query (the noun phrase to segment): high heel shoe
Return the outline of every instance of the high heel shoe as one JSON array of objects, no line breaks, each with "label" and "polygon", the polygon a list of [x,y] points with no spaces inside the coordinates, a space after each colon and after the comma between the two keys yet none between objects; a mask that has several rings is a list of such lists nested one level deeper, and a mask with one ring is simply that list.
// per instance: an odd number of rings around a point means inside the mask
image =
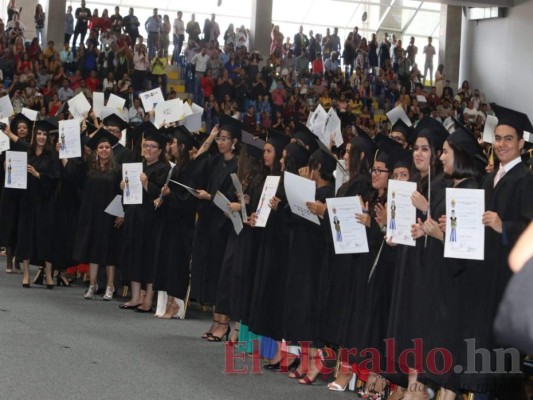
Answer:
[{"label": "high heel shoe", "polygon": [[213,319],[213,323],[212,326],[209,331],[203,333],[201,336],[202,339],[208,339],[213,336],[210,330],[214,328],[214,325],[220,323],[217,320]]},{"label": "high heel shoe", "polygon": [[98,289],[98,285],[90,285],[88,289],[84,295],[84,298],[87,299],[93,299]]},{"label": "high heel shoe", "polygon": [[223,325],[222,326],[226,325],[228,326],[225,334],[219,337],[219,336],[212,335],[206,340],[209,342],[221,342],[225,337],[225,341],[227,341],[228,340],[231,329],[229,325],[229,323],[220,323],[219,321],[219,325]]},{"label": "high heel shoe", "polygon": [[42,267],[40,267],[38,271],[33,280],[33,283],[37,285],[43,285],[44,279],[44,268]]},{"label": "high heel shoe", "polygon": [[[172,303],[171,304],[167,314],[166,312],[161,318],[164,319],[184,319],[185,314],[185,310],[184,303],[181,299],[174,298],[174,302]],[[176,308],[177,306],[177,310],[176,312]]]},{"label": "high heel shoe", "polygon": [[112,300],[115,289],[115,288],[111,286],[107,286],[106,289],[105,293],[102,298],[103,301],[110,301]]},{"label": "high heel shoe", "polygon": [[[346,390],[355,376],[352,372],[350,375],[350,379],[348,380],[344,386],[342,386],[338,383],[336,381],[332,382],[327,385],[329,390],[334,391],[338,391],[342,392],[346,391]],[[338,379],[340,375],[336,377]]]}]

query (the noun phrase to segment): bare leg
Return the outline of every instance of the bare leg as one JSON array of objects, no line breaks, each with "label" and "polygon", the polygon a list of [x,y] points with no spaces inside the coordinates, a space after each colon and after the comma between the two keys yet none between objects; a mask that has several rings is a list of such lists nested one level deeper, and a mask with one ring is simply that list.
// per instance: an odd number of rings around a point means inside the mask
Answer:
[{"label": "bare leg", "polygon": [[153,283],[152,285],[151,283],[146,285],[145,295],[143,299],[142,303],[139,309],[143,311],[147,311],[151,309],[153,300]]},{"label": "bare leg", "polygon": [[311,347],[310,346],[308,356],[308,368],[305,376],[301,379],[299,381],[300,384],[309,384],[314,382],[321,373],[322,364],[319,355],[319,349]]},{"label": "bare leg", "polygon": [[53,287],[54,285],[53,279],[52,276],[52,264],[49,262],[45,262],[45,272],[46,284],[48,288]]},{"label": "bare leg", "polygon": [[30,280],[29,261],[30,260],[23,260],[22,264],[23,266],[23,279],[22,284],[24,285],[28,285],[29,287]]},{"label": "bare leg", "polygon": [[113,287],[114,289],[114,284],[116,267],[114,266],[108,265],[110,266],[106,266],[107,278],[107,287]]},{"label": "bare leg", "polygon": [[98,264],[90,263],[89,266],[89,282],[90,286],[92,286],[96,287],[97,285],[97,281],[99,265]]},{"label": "bare leg", "polygon": [[130,306],[135,306],[140,304],[141,302],[141,286],[140,282],[131,281],[130,284],[132,295],[131,299],[127,302],[126,301],[125,305]]},{"label": "bare leg", "polygon": [[[223,314],[215,313],[214,319],[218,322],[216,326],[212,332],[212,337],[217,337],[222,339],[225,335],[228,329],[229,322],[230,320],[228,315]],[[213,340],[217,341],[219,340],[215,339]],[[212,339],[207,339],[210,340]]]}]

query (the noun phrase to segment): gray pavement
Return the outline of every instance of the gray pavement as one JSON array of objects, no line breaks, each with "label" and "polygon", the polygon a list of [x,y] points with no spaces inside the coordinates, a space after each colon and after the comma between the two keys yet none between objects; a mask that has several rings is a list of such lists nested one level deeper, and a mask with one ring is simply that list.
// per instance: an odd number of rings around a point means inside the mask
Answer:
[{"label": "gray pavement", "polygon": [[[311,387],[301,385],[281,374],[272,373],[232,375],[225,373],[225,347],[223,343],[209,343],[198,338],[209,326],[210,316],[192,305],[185,320],[160,320],[149,314],[140,314],[119,309],[120,299],[109,302],[83,299],[83,286],[61,287],[46,291],[45,286],[34,286],[27,290],[21,286],[22,275],[5,273],[5,256],[0,259],[0,400],[31,399],[181,399],[293,399],[354,398],[353,393],[331,393],[322,383]],[[240,368],[245,365],[237,360],[235,365]],[[36,269],[32,266],[32,277]]]}]

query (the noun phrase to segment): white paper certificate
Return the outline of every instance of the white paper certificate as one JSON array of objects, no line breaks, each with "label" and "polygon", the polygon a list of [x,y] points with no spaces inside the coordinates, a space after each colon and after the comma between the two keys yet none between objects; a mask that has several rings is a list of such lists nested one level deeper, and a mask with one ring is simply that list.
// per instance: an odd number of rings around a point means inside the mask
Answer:
[{"label": "white paper certificate", "polygon": [[238,212],[232,212],[229,206],[230,201],[220,192],[218,190],[213,200],[214,204],[226,214],[230,218],[233,225],[235,231],[237,235],[242,231],[243,227],[243,223],[240,216]]},{"label": "white paper certificate", "polygon": [[59,158],[62,159],[81,157],[81,148],[80,125],[80,121],[76,119],[72,119],[70,120],[63,120],[59,121],[59,133],[58,142],[60,145]]},{"label": "white paper certificate", "polygon": [[288,172],[284,172],[284,186],[288,202],[291,209],[292,213],[310,221],[320,226],[320,223],[318,217],[310,212],[306,204],[308,202],[315,202],[316,188],[316,183],[310,180]]},{"label": "white paper certificate", "polygon": [[109,98],[106,105],[107,107],[112,108],[117,115],[121,115],[126,101],[125,99],[113,94],[110,94]]},{"label": "white paper certificate", "polygon": [[271,210],[270,206],[270,202],[273,197],[275,197],[279,184],[281,176],[267,176],[265,181],[260,199],[256,213],[256,218],[257,216],[255,227],[265,227],[267,223]]},{"label": "white paper certificate", "polygon": [[80,119],[84,119],[87,115],[91,108],[90,104],[83,93],[79,93],[79,94],[72,98],[73,99],[68,100],[68,104],[70,113],[74,116],[74,118]]},{"label": "white paper certificate", "polygon": [[6,151],[5,170],[5,187],[15,189],[27,189],[27,152],[11,151]]},{"label": "white paper certificate", "polygon": [[122,179],[125,183],[125,187],[123,193],[123,204],[142,204],[143,196],[143,190],[142,185],[140,180],[140,176],[143,172],[143,168],[142,163],[124,163],[122,166]]},{"label": "white paper certificate", "polygon": [[[10,149],[10,140],[8,136],[2,131],[0,129],[0,154]],[[0,120],[0,122],[5,124],[6,125],[10,124],[8,118],[5,118]]]},{"label": "white paper certificate", "polygon": [[365,226],[356,221],[355,214],[362,214],[361,200],[358,195],[353,197],[348,197],[330,198],[326,199],[330,224],[332,233],[334,246],[336,254],[344,254],[365,253],[369,252],[366,230]]},{"label": "white paper certificate", "polygon": [[482,222],[482,217],[485,208],[484,199],[484,190],[478,189],[466,189],[446,188],[446,224],[444,257],[477,260],[484,260],[484,254],[485,228]]},{"label": "white paper certificate", "polygon": [[8,95],[4,95],[6,96],[0,97],[0,118],[6,118],[11,117],[14,113],[14,112],[10,97]]},{"label": "white paper certificate", "polygon": [[93,92],[93,110],[97,117],[98,117],[102,118],[101,113],[104,107],[105,99],[104,100],[105,97],[103,92]]},{"label": "white paper certificate", "polygon": [[246,222],[248,218],[246,210],[246,204],[242,185],[239,179],[235,173],[231,173],[233,174],[230,174],[231,179],[240,200],[241,208],[241,212],[242,220]]},{"label": "white paper certificate", "polygon": [[159,87],[149,91],[141,93],[140,96],[145,112],[147,113],[155,109],[156,105],[165,101],[162,92]]},{"label": "white paper certificate", "polygon": [[396,180],[389,180],[388,184],[387,203],[387,231],[386,235],[393,243],[411,246],[415,246],[417,242],[412,239],[411,232],[411,227],[416,221],[416,209],[413,205],[411,199],[412,194],[416,191],[416,183]]},{"label": "white paper certificate", "polygon": [[179,121],[181,119],[182,111],[182,103],[181,99],[172,99],[174,100],[164,101],[157,104],[155,108],[155,112],[154,125],[158,128],[162,127],[164,124],[168,124]]},{"label": "white paper certificate", "polygon": [[346,164],[345,160],[342,159],[337,161],[336,169],[335,174],[335,194],[337,193],[339,189],[349,176],[348,172],[345,168]]}]

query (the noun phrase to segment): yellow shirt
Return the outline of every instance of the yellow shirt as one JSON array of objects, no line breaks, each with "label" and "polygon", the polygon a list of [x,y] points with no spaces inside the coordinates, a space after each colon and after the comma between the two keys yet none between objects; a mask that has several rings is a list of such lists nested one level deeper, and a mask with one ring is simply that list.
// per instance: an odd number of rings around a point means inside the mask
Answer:
[{"label": "yellow shirt", "polygon": [[166,67],[168,63],[168,61],[166,57],[160,57],[162,58],[155,57],[152,61],[151,66],[152,68],[151,73],[155,75],[165,75],[166,73]]}]

